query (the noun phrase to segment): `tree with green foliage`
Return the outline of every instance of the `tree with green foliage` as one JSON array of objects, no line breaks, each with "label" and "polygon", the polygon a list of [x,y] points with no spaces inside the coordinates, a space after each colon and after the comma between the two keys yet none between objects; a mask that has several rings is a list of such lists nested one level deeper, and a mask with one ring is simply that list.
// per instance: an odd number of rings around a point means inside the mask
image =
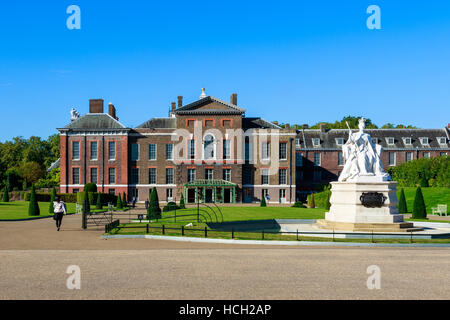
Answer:
[{"label": "tree with green foliage", "polygon": [[86,192],[82,192],[84,193],[83,202],[83,213],[89,213],[91,210],[90,205],[88,192],[84,191]]},{"label": "tree with green foliage", "polygon": [[117,198],[117,202],[116,205],[117,209],[123,209],[123,205],[121,197],[121,194],[119,193]]},{"label": "tree with green foliage", "polygon": [[265,196],[263,195],[260,202],[260,207],[267,207]]},{"label": "tree with green foliage", "polygon": [[156,187],[154,187],[151,192],[150,197],[150,203],[147,212],[147,218],[150,219],[156,219],[161,218],[161,210],[159,205],[159,201],[157,192]]},{"label": "tree with green foliage", "polygon": [[185,208],[185,203],[183,194],[181,194],[180,204],[179,205],[180,209],[185,209],[186,207]]},{"label": "tree with green foliage", "polygon": [[3,197],[2,201],[5,202],[9,202],[9,192],[8,187],[6,184],[3,191]]},{"label": "tree with green foliage", "polygon": [[315,208],[314,193],[311,193],[308,197],[308,207],[311,208]]},{"label": "tree with green foliage", "polygon": [[400,194],[398,206],[398,213],[401,214],[406,214],[407,212],[407,206],[406,199],[403,187],[400,192]]},{"label": "tree with green foliage", "polygon": [[40,210],[36,197],[36,193],[34,185],[32,185],[30,196],[29,206],[28,211],[28,215],[31,216],[39,216],[40,214]]},{"label": "tree with green foliage", "polygon": [[48,213],[51,214],[55,213],[54,212],[53,202],[55,201],[56,194],[56,190],[54,186],[51,191],[51,193],[49,207]]},{"label": "tree with green foliage", "polygon": [[101,197],[101,193],[99,193],[97,194],[96,209],[97,209],[101,210],[102,208]]},{"label": "tree with green foliage", "polygon": [[421,189],[420,185],[416,191],[415,197],[414,200],[412,218],[415,219],[426,219],[427,216],[426,207]]}]

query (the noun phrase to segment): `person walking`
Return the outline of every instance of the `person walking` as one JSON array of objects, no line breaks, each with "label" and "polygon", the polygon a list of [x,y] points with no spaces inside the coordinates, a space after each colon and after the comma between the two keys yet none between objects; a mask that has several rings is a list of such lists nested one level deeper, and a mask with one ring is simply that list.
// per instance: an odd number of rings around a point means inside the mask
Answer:
[{"label": "person walking", "polygon": [[60,228],[62,223],[63,215],[65,215],[67,214],[66,210],[66,206],[64,202],[60,200],[59,196],[56,196],[55,199],[54,203],[53,201],[54,213],[54,220],[56,220],[56,223],[57,231],[60,231]]}]

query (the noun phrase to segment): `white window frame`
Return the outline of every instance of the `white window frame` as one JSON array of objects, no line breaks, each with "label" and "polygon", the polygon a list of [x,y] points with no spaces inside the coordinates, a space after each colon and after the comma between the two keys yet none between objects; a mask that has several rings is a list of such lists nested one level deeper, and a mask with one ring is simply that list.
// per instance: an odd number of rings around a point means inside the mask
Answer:
[{"label": "white window frame", "polygon": [[[270,184],[270,180],[269,169],[261,169],[261,185],[268,185]],[[263,176],[267,176],[267,183],[264,182]]]},{"label": "white window frame", "polygon": [[[425,153],[424,151],[422,155],[424,159],[430,159],[431,157],[431,152],[427,151]],[[427,153],[428,156],[427,157],[425,156]]]},{"label": "white window frame", "polygon": [[[413,160],[414,158],[413,152],[412,151],[410,152],[406,152],[405,155],[405,162],[408,162]],[[411,159],[408,160],[408,154],[412,155],[411,156]]]},{"label": "white window frame", "polygon": [[[98,159],[98,150],[99,144],[98,146],[98,141],[90,141],[90,153],[89,155],[90,161],[97,161]],[[92,157],[92,153],[94,149],[93,147],[92,149],[92,147],[94,143],[96,147],[95,148],[95,153],[96,157],[94,158]]]},{"label": "white window frame", "polygon": [[[320,138],[312,138],[312,143],[313,147],[320,147]],[[318,143],[315,143],[316,142]]]},{"label": "white window frame", "polygon": [[300,138],[296,138],[296,147],[301,147],[301,139]]},{"label": "white window frame", "polygon": [[[427,137],[420,137],[419,139],[421,144],[425,146],[428,146],[429,144],[429,138]],[[426,139],[426,142],[423,141]]]},{"label": "white window frame", "polygon": [[[172,143],[168,144],[166,144],[166,160],[171,161],[175,160],[174,159],[174,144],[170,144]],[[169,144],[170,145],[172,146],[171,155],[171,157],[168,157],[167,151],[168,149]]]},{"label": "white window frame", "polygon": [[[203,136],[202,143],[202,159],[204,160],[208,160],[212,161],[213,160],[217,160],[216,140],[216,137],[211,133],[207,133]],[[205,137],[207,136],[212,136],[213,138],[212,144],[213,146],[213,157],[211,158],[206,159],[205,156]]]},{"label": "white window frame", "polygon": [[[287,160],[288,156],[288,146],[286,142],[281,142],[283,143],[279,143],[279,160]],[[284,145],[285,147],[285,157],[281,157],[281,145]]]},{"label": "white window frame", "polygon": [[[410,137],[404,137],[403,139],[405,146],[412,146],[412,138]],[[410,141],[410,143],[407,143],[407,139],[411,140]]]},{"label": "white window frame", "polygon": [[[386,142],[388,146],[395,146],[395,138],[393,137],[386,137]],[[392,139],[392,143],[390,143],[390,139]]]},{"label": "white window frame", "polygon": [[[322,156],[321,158],[321,153],[316,152],[318,153],[313,153],[313,163],[315,167],[317,167],[321,166],[321,160]],[[319,155],[319,162],[317,165],[315,162],[315,156],[316,154]]]},{"label": "white window frame", "polygon": [[[116,142],[114,141],[108,141],[108,161],[115,161],[116,159]],[[112,158],[110,157],[112,148],[115,151],[113,151],[114,157]],[[115,147],[111,148],[111,143]]]},{"label": "white window frame", "polygon": [[[72,160],[77,161],[81,160],[80,159],[80,142],[78,141],[73,141],[72,144]],[[74,149],[75,151],[74,145],[77,144],[78,146],[78,155],[75,159],[74,154]]]},{"label": "white window frame", "polygon": [[[157,183],[157,168],[149,168],[148,175],[149,184],[152,185],[156,185]],[[155,180],[153,184],[150,180],[150,173],[153,169],[155,172]]]},{"label": "white window frame", "polygon": [[[157,159],[157,144],[151,143],[149,145],[149,149],[148,153],[149,161],[156,161]],[[153,158],[150,158],[150,145],[154,145],[155,147],[155,156],[154,160]]]},{"label": "white window frame", "polygon": [[[396,166],[396,157],[397,153],[395,152],[389,152],[388,157],[389,166]],[[393,164],[391,164],[390,159],[390,155],[393,154],[394,156],[393,160]]]},{"label": "white window frame", "polygon": [[[335,138],[336,144],[337,146],[341,146],[345,144],[345,139],[343,138]],[[339,141],[342,141],[342,143],[339,143]]]},{"label": "white window frame", "polygon": [[[206,168],[205,171],[205,179],[208,180],[213,180],[214,178],[214,169]],[[209,178],[209,174],[207,173],[211,172],[211,178]]]},{"label": "white window frame", "polygon": [[[447,138],[445,137],[437,137],[437,142],[438,140],[439,145],[445,145],[446,147],[447,143]],[[443,141],[440,140],[443,139]]]}]

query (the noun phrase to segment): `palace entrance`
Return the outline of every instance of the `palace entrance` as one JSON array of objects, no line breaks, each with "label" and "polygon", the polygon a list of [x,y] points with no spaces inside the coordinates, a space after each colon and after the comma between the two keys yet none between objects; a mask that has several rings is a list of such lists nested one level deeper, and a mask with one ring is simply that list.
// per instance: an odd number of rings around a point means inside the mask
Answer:
[{"label": "palace entrance", "polygon": [[188,203],[196,203],[198,198],[200,203],[236,203],[236,184],[231,182],[219,179],[198,179],[185,184],[184,190],[186,199]]}]

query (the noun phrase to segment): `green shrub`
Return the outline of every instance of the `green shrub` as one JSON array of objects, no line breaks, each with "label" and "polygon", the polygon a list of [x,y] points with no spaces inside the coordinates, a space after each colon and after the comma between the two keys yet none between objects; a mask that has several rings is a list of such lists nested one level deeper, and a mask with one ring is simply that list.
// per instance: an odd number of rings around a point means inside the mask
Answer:
[{"label": "green shrub", "polygon": [[267,207],[265,196],[262,196],[260,203],[260,207]]},{"label": "green shrub", "polygon": [[185,209],[186,207],[185,208],[185,203],[183,194],[181,194],[180,205],[179,204],[180,209]]},{"label": "green shrub", "polygon": [[32,189],[31,189],[29,206],[28,211],[28,215],[31,216],[39,216],[40,214],[40,210],[37,199],[36,198],[36,194],[34,185],[32,185]]},{"label": "green shrub", "polygon": [[98,193],[97,192],[97,185],[94,183],[89,183],[85,184],[83,191],[86,192]]},{"label": "green shrub", "polygon": [[427,215],[426,208],[423,196],[420,185],[416,190],[416,194],[414,199],[413,210],[412,218],[415,219],[425,219]]},{"label": "green shrub", "polygon": [[301,201],[297,201],[297,203],[296,201],[292,207],[301,208],[306,208],[305,204],[304,206],[303,203]]},{"label": "green shrub", "polygon": [[90,206],[91,205],[95,205],[96,203],[95,199],[94,192],[88,192],[88,197]]},{"label": "green shrub", "polygon": [[400,187],[412,187],[428,185],[434,187],[450,187],[450,157],[445,156],[426,159],[418,159],[397,165],[399,166],[389,168],[388,171],[394,181],[397,181]]},{"label": "green shrub", "polygon": [[116,205],[117,209],[123,209],[123,205],[122,200],[120,193],[119,194],[117,198],[117,202]]},{"label": "green shrub", "polygon": [[166,206],[163,207],[163,212],[167,212],[177,210],[175,209],[180,209],[180,207],[175,204],[177,203],[173,202],[169,202]]},{"label": "green shrub", "polygon": [[84,193],[83,202],[83,213],[89,213],[91,211],[90,206],[89,197],[88,192],[84,192],[83,195]]},{"label": "green shrub", "polygon": [[97,193],[96,209],[102,210],[100,209],[102,209],[101,194],[99,193]]},{"label": "green shrub", "polygon": [[400,192],[400,194],[398,206],[398,210],[399,214],[406,214],[408,212],[407,209],[406,197],[405,196],[404,189],[402,188]]},{"label": "green shrub", "polygon": [[159,201],[157,192],[156,187],[154,187],[151,192],[150,197],[150,203],[147,212],[147,218],[150,219],[156,219],[161,218],[161,210],[159,205]]},{"label": "green shrub", "polygon": [[5,186],[4,189],[3,193],[3,197],[2,201],[5,202],[9,202],[9,191],[7,186]]},{"label": "green shrub", "polygon": [[123,192],[122,203],[123,207],[127,207],[127,198],[125,192]]},{"label": "green shrub", "polygon": [[310,208],[314,208],[316,207],[315,202],[315,200],[314,193],[313,193],[309,195],[308,198],[308,207]]},{"label": "green shrub", "polygon": [[48,213],[53,214],[54,212],[53,202],[55,201],[56,194],[56,190],[53,186],[50,196],[50,200]]}]

